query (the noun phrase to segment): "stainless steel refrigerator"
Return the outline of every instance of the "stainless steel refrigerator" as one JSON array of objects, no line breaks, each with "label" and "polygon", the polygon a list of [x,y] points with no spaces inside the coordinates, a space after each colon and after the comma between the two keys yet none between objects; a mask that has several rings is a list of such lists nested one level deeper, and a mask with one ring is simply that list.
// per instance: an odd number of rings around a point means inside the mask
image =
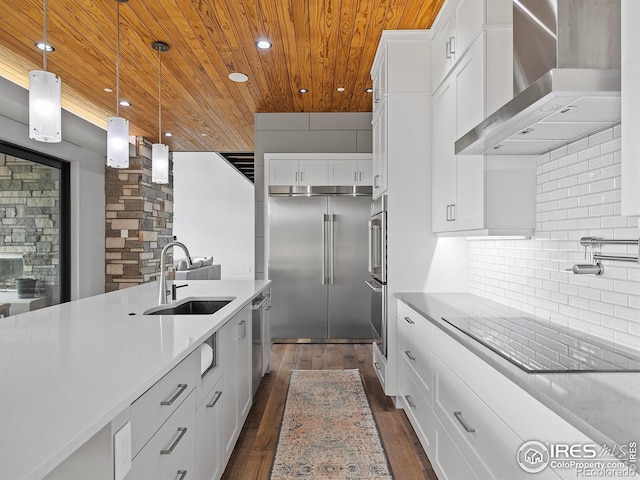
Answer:
[{"label": "stainless steel refrigerator", "polygon": [[371,201],[370,196],[284,196],[270,197],[269,214],[270,237],[269,254],[269,277],[272,281],[272,307],[270,317],[273,338],[346,339],[371,339],[370,314],[370,295],[365,282],[369,277],[368,268],[368,224]]}]

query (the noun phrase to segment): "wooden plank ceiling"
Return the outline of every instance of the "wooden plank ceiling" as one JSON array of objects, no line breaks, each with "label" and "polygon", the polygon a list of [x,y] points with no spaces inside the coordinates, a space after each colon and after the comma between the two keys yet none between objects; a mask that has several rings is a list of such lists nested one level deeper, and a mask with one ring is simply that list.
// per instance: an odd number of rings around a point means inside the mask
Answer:
[{"label": "wooden plank ceiling", "polygon": [[[150,47],[157,40],[168,43],[171,49],[162,55],[162,130],[171,132],[174,136],[162,140],[174,151],[215,151],[236,152],[253,151],[253,112],[365,112],[371,110],[371,95],[364,91],[371,86],[369,73],[382,29],[424,29],[431,25],[444,0],[131,0],[120,4],[120,43],[121,63],[120,98],[131,101],[132,107],[120,107],[120,115],[130,120],[130,135],[142,135],[154,141],[158,139],[158,53]],[[48,70],[61,77],[63,85],[63,107],[104,128],[107,117],[115,114],[116,0],[48,0],[48,40],[56,49],[48,55]],[[42,68],[42,52],[33,45],[43,39],[43,0],[0,0],[3,21],[0,25],[0,75],[27,87],[29,70]],[[274,44],[272,49],[263,52],[255,47],[255,40],[266,37]],[[245,83],[234,83],[227,78],[231,72],[245,73],[250,79]],[[299,93],[298,88],[308,88],[308,94]]]}]

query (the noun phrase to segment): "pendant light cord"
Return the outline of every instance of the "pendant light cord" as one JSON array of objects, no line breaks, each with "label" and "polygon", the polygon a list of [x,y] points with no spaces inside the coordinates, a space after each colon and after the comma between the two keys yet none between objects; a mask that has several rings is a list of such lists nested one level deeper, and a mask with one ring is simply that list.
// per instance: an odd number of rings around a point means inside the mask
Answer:
[{"label": "pendant light cord", "polygon": [[43,60],[43,70],[47,72],[47,51],[48,47],[47,38],[47,0],[44,0],[44,37]]},{"label": "pendant light cord", "polygon": [[158,134],[158,143],[161,144],[162,142],[161,128],[162,118],[162,53],[159,49],[158,53],[159,61],[159,78],[158,85],[159,85],[158,92],[159,90],[158,96],[159,100],[158,105],[159,129]]},{"label": "pendant light cord", "polygon": [[120,66],[120,10],[119,6],[120,2],[116,0],[117,10],[117,28],[116,51],[116,117],[119,117],[119,88]]}]

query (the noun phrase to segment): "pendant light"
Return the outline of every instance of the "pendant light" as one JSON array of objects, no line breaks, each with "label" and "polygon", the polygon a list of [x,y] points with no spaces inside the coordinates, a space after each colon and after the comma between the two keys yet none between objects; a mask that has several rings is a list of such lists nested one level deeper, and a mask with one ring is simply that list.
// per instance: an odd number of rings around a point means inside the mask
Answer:
[{"label": "pendant light", "polygon": [[158,51],[159,63],[158,96],[158,120],[159,124],[158,137],[158,143],[152,145],[152,183],[167,184],[169,181],[169,147],[161,143],[162,139],[162,126],[161,128],[162,114],[162,53],[169,50],[169,45],[160,41],[152,42],[152,48]]},{"label": "pendant light", "polygon": [[116,0],[117,14],[117,21],[116,60],[116,117],[108,117],[107,132],[107,165],[114,168],[129,168],[129,142],[128,137],[129,127],[129,123],[126,119],[119,117],[119,112],[120,102],[119,97],[120,63],[120,11],[119,4],[129,0]]},{"label": "pendant light", "polygon": [[60,78],[47,71],[47,0],[44,0],[44,29],[43,70],[30,71],[29,76],[29,138],[37,141],[53,143],[61,142],[61,83]]}]

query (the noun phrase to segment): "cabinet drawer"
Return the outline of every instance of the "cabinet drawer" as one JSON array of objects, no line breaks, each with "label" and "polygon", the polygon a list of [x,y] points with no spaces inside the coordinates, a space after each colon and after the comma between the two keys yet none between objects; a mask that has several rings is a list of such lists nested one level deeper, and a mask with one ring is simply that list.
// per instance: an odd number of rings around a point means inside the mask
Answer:
[{"label": "cabinet drawer", "polygon": [[[470,389],[514,431],[522,440],[536,439],[543,441],[569,443],[593,443],[589,438],[536,399],[447,334],[435,328],[433,353],[455,373],[458,378]],[[539,381],[541,389],[548,388],[548,381],[544,375],[538,376],[533,375],[530,380],[532,385]]]},{"label": "cabinet drawer", "polygon": [[[187,397],[133,460],[131,472],[126,476],[127,480],[150,479],[165,478],[165,473],[174,479],[178,476],[177,470],[192,470],[195,464],[195,396],[192,392]],[[171,471],[164,472],[169,466],[173,467]]]},{"label": "cabinet drawer", "polygon": [[479,478],[475,473],[465,458],[447,432],[437,418],[433,418],[435,434],[434,440],[435,446],[435,453],[432,459],[432,463],[439,480],[479,480]]},{"label": "cabinet drawer", "polygon": [[434,415],[429,401],[425,398],[424,393],[418,385],[421,384],[415,373],[405,360],[401,359],[399,363],[399,381],[398,383],[399,395],[404,406],[405,412],[410,420],[426,451],[430,455],[432,452],[435,435],[434,424]]},{"label": "cabinet drawer", "polygon": [[200,372],[202,368],[201,366],[197,371],[196,378],[196,403],[198,406],[209,397],[212,390],[222,376],[222,369],[220,365],[220,357],[219,352],[220,344],[218,339],[219,333],[215,332],[206,342],[213,350],[213,365],[201,375]]},{"label": "cabinet drawer", "polygon": [[134,458],[151,437],[187,397],[196,385],[196,378],[200,369],[200,353],[199,348],[168,373],[132,404],[131,409],[132,435],[132,454]]},{"label": "cabinet drawer", "polygon": [[430,406],[432,403],[433,380],[432,365],[432,355],[431,350],[427,348],[413,335],[408,326],[402,323],[398,329],[398,354],[406,360],[407,365],[414,370],[425,394],[425,397]]},{"label": "cabinet drawer", "polygon": [[[436,359],[434,412],[453,440],[477,474],[483,479],[492,479],[519,478],[525,474],[518,465],[516,459],[517,451],[524,442],[512,430],[441,361]],[[540,478],[557,478],[552,472],[541,472]]]},{"label": "cabinet drawer", "polygon": [[385,386],[386,374],[387,363],[386,359],[379,350],[378,346],[374,343],[372,348],[373,354],[373,367],[382,387],[383,391],[385,390]]},{"label": "cabinet drawer", "polygon": [[428,348],[432,350],[432,345],[433,327],[432,323],[403,302],[398,300],[397,307],[397,315],[398,323],[408,327],[409,331]]}]

